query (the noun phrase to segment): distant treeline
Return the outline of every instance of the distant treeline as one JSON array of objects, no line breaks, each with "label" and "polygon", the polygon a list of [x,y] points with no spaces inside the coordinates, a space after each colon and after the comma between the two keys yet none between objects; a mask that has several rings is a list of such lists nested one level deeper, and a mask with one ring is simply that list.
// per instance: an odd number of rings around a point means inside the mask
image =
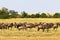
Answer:
[{"label": "distant treeline", "polygon": [[39,13],[31,14],[31,15],[25,12],[26,11],[21,12],[21,14],[17,14],[19,13],[14,10],[8,10],[7,8],[3,7],[4,8],[0,9],[0,19],[4,19],[11,18],[60,18],[60,13],[55,13],[52,15],[51,16],[48,12],[47,14],[45,13]]}]

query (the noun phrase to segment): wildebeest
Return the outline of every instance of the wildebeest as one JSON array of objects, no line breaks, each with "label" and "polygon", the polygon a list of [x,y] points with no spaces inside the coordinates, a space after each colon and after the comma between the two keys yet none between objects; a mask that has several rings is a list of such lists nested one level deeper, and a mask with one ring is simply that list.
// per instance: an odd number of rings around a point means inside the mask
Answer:
[{"label": "wildebeest", "polygon": [[13,25],[16,29],[18,24],[18,23],[14,22]]},{"label": "wildebeest", "polygon": [[40,23],[38,26],[38,32],[41,28],[42,29],[44,33],[45,30],[46,28],[48,33],[49,31],[49,29],[52,28],[53,24],[54,23]]},{"label": "wildebeest", "polygon": [[7,29],[7,23],[0,23],[0,29]]},{"label": "wildebeest", "polygon": [[58,28],[59,25],[60,27],[60,24],[58,23],[54,23],[53,28],[55,30],[59,29]]},{"label": "wildebeest", "polygon": [[7,29],[11,28],[12,30],[13,26],[13,23],[8,23],[7,25]]},{"label": "wildebeest", "polygon": [[16,27],[18,30],[25,29],[26,29],[25,24],[23,23],[18,23]]},{"label": "wildebeest", "polygon": [[53,28],[53,30],[57,30],[58,26],[60,26],[60,23],[45,23],[47,22],[43,23],[45,22],[35,23],[29,23],[25,22],[21,23],[22,22],[17,23],[15,22],[13,23],[0,23],[0,29],[7,29],[11,28],[12,29],[14,27],[18,29],[19,30],[24,29],[25,30],[29,28],[32,29],[33,28],[37,28],[35,27],[39,28],[37,30],[38,32],[41,28],[44,33],[45,29],[46,29],[48,33],[49,31],[50,30],[48,29]]},{"label": "wildebeest", "polygon": [[5,23],[0,23],[0,29],[3,29],[3,24]]},{"label": "wildebeest", "polygon": [[20,31],[20,29],[25,29],[26,31],[29,27],[31,29],[36,27],[37,25],[36,24],[24,22],[25,23],[18,23],[17,27]]},{"label": "wildebeest", "polygon": [[28,29],[36,28],[38,25],[38,23],[25,23],[25,25],[26,29],[30,28]]}]

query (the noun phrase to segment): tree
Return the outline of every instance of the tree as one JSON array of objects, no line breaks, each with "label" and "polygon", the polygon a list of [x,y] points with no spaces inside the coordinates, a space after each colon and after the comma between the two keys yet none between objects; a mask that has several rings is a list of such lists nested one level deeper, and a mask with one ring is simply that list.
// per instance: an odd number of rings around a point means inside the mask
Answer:
[{"label": "tree", "polygon": [[42,13],[41,16],[41,18],[47,18],[47,15],[44,13]]},{"label": "tree", "polygon": [[48,18],[53,18],[53,16],[51,14],[47,13],[48,14]]},{"label": "tree", "polygon": [[17,18],[18,16],[18,12],[17,12],[14,10],[9,10],[10,16],[12,18]]},{"label": "tree", "polygon": [[55,18],[60,18],[60,13],[56,13],[52,16]]},{"label": "tree", "polygon": [[22,18],[22,17],[19,13],[17,17],[18,18]]},{"label": "tree", "polygon": [[27,18],[31,18],[31,15],[27,15]]},{"label": "tree", "polygon": [[8,9],[4,7],[2,7],[1,11],[6,12],[7,14],[8,10]]},{"label": "tree", "polygon": [[22,13],[21,11],[22,18],[27,18],[28,14],[24,11]]},{"label": "tree", "polygon": [[9,13],[7,8],[3,7],[2,8],[0,11],[0,18],[9,18]]},{"label": "tree", "polygon": [[35,17],[38,18],[40,18],[41,15],[38,13],[36,13]]},{"label": "tree", "polygon": [[33,14],[29,17],[34,18],[36,17],[35,14]]}]

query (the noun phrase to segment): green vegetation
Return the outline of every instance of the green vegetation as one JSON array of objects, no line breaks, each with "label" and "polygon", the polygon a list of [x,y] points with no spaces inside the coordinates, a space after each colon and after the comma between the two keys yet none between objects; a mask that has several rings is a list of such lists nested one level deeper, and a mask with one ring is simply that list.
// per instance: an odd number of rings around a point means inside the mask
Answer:
[{"label": "green vegetation", "polygon": [[[21,14],[18,14],[18,12],[14,10],[9,10],[7,8],[3,7],[2,9],[0,9],[0,19],[7,19],[7,18],[60,18],[60,13],[56,13],[54,15],[50,15],[49,13],[46,14],[46,13],[35,13],[35,14],[32,14],[30,15],[24,11],[22,11]],[[47,15],[48,14],[48,15]]]}]

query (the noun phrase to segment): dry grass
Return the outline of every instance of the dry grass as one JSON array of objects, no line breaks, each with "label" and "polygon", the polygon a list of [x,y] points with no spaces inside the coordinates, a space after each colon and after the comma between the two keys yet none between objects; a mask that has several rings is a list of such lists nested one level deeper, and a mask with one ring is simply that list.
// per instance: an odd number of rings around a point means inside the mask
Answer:
[{"label": "dry grass", "polygon": [[55,23],[56,22],[60,22],[60,18],[15,18],[17,19],[11,18],[13,19],[0,19],[0,22],[9,22],[7,23],[12,22],[29,22],[33,23],[38,22],[51,22]]},{"label": "dry grass", "polygon": [[[4,30],[0,30],[0,40],[60,40],[60,29],[59,27],[57,32],[56,32],[51,29],[50,32],[45,32],[47,31],[43,32],[41,31],[43,30],[37,31],[37,28],[34,29],[34,28],[30,30],[31,29],[25,30],[27,31],[23,30],[19,31],[17,29],[13,28],[14,29]],[[10,23],[11,22],[18,22],[16,23],[21,22],[28,22],[32,23],[39,22],[54,22],[52,23],[60,22],[60,18],[32,18],[34,19],[30,18],[19,18],[15,19],[11,18],[13,19],[0,19],[0,22],[8,23],[6,22]]]},{"label": "dry grass", "polygon": [[0,40],[60,40],[60,38],[47,38],[43,37],[45,38],[35,37],[23,37],[25,38],[21,37],[1,37]]}]

